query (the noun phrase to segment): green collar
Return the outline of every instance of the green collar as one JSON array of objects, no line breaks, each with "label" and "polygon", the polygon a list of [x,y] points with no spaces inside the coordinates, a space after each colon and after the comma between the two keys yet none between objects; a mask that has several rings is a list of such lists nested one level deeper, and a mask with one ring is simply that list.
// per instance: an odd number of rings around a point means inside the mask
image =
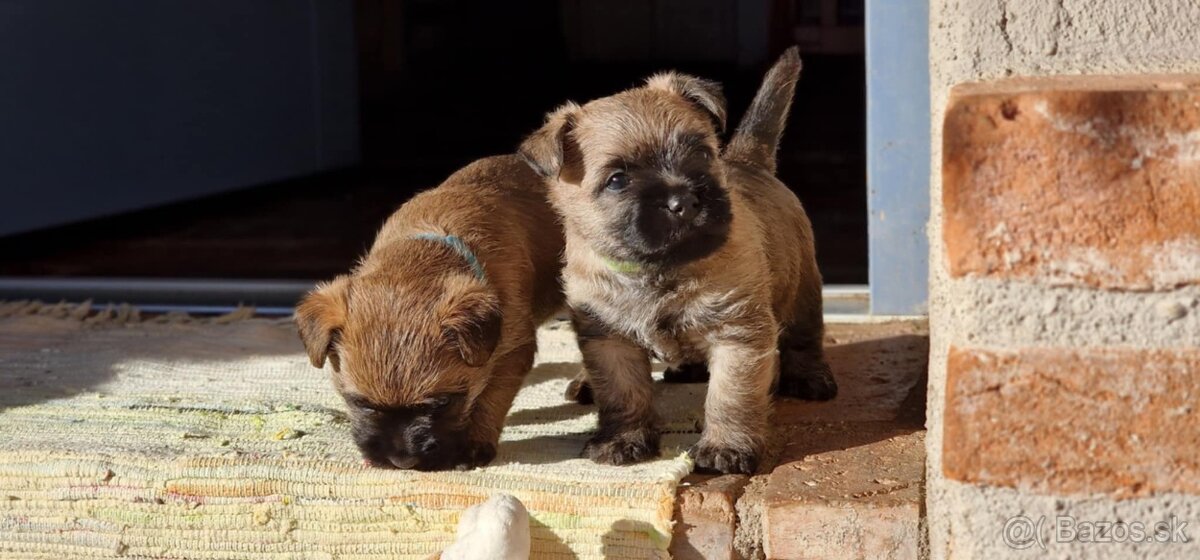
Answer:
[{"label": "green collar", "polygon": [[626,274],[631,274],[640,272],[644,269],[642,264],[634,261],[621,261],[601,256],[600,258],[607,268],[614,272]]}]

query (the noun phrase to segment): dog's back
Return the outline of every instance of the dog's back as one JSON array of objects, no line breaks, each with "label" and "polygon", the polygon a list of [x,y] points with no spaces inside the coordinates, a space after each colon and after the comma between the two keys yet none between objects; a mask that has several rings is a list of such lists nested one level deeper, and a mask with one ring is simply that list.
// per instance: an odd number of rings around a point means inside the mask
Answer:
[{"label": "dog's back", "polygon": [[564,240],[556,216],[547,200],[545,183],[528,165],[515,155],[501,155],[480,159],[455,172],[437,187],[420,193],[394,213],[383,226],[371,250],[373,254],[387,249],[394,241],[407,238],[414,234],[431,232],[453,234],[467,242],[484,262],[528,263],[527,267],[507,267],[488,272],[499,290],[532,297],[532,309],[535,323],[543,322],[562,307],[563,299],[558,281]]}]

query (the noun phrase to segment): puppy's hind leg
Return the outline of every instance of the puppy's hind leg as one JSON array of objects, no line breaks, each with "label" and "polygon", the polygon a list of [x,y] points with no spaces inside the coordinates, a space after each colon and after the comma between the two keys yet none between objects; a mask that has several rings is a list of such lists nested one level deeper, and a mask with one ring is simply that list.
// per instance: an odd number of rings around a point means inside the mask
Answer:
[{"label": "puppy's hind leg", "polygon": [[580,370],[573,379],[569,382],[564,395],[567,400],[573,401],[579,404],[589,405],[594,403],[594,394],[591,385],[586,367],[581,367]]},{"label": "puppy's hind leg", "polygon": [[674,367],[668,367],[664,372],[663,382],[667,383],[700,383],[707,382],[711,376],[706,363],[685,363]]},{"label": "puppy's hind leg", "polygon": [[808,352],[781,348],[781,370],[776,393],[781,396],[818,401],[830,400],[836,397],[838,388],[830,367],[823,358],[814,357]]},{"label": "puppy's hind leg", "polygon": [[825,358],[823,348],[824,326],[818,289],[816,302],[803,302],[794,322],[788,326],[780,338],[780,374],[776,387],[776,393],[783,396],[808,400],[829,400],[837,396],[838,388],[831,369]]},{"label": "puppy's hind leg", "polygon": [[[710,374],[706,364],[700,363],[685,363],[678,366],[665,368],[663,375],[663,383],[680,384],[705,383],[709,380]],[[595,403],[594,394],[586,367],[579,370],[579,372],[569,383],[565,391],[565,398],[578,404],[589,405]]]}]

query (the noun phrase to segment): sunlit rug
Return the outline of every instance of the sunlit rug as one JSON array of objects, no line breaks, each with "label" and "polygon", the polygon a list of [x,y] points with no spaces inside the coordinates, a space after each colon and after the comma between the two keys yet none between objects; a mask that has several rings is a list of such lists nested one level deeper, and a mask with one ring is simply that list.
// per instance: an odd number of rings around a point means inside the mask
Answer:
[{"label": "sunlit rug", "polygon": [[450,543],[460,511],[498,492],[512,493],[525,503],[533,517],[533,558],[626,559],[666,558],[676,484],[691,468],[681,451],[696,438],[703,385],[658,386],[670,433],[662,460],[630,467],[603,467],[576,457],[595,424],[595,409],[566,402],[561,395],[580,358],[567,325],[558,322],[539,331],[539,359],[508,420],[498,458],[492,466],[470,472],[428,474],[365,468],[351,441],[339,398],[333,393],[326,374],[309,366],[290,322],[247,318],[248,312],[203,321],[182,316],[139,317],[134,310],[0,303],[0,558],[423,559]]}]

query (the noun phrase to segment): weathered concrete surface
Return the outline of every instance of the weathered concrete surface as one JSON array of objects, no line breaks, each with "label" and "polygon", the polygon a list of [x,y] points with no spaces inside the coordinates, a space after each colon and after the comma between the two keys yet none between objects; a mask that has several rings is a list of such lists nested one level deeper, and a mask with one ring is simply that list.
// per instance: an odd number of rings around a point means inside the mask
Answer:
[{"label": "weathered concrete surface", "polygon": [[737,502],[738,524],[734,544],[736,560],[762,560],[766,559],[763,549],[763,529],[764,497],[770,477],[761,475],[752,477],[748,485],[744,488],[742,498]]},{"label": "weathered concrete surface", "polygon": [[826,327],[826,354],[839,385],[839,393],[836,399],[824,402],[811,402],[792,399],[777,399],[774,410],[775,426],[827,421],[850,422],[889,421],[903,417],[923,422],[924,405],[917,393],[923,394],[928,356],[928,325],[923,321],[895,321],[875,324],[831,324]]},{"label": "weathered concrete surface", "polygon": [[1015,76],[1086,74],[1197,73],[1200,69],[1200,6],[1192,0],[1158,0],[1150,3],[1113,0],[936,0],[930,2],[930,51],[932,154],[930,244],[930,309],[931,333],[927,491],[930,551],[933,558],[1198,557],[1200,550],[1176,545],[1049,543],[1017,550],[1003,541],[1003,530],[1008,520],[1021,514],[1039,520],[1044,514],[1052,524],[1056,515],[1070,515],[1084,521],[1149,520],[1172,514],[1184,519],[1200,519],[1200,503],[1194,495],[1171,494],[1117,501],[1104,497],[1055,497],[945,480],[941,458],[947,355],[951,344],[969,345],[984,340],[1022,341],[1048,346],[1151,341],[1154,348],[1196,340],[1194,290],[1185,288],[1149,295],[1142,301],[1135,295],[1065,288],[1045,289],[1022,283],[1002,285],[987,280],[950,279],[942,239],[942,126],[950,88],[957,84]]},{"label": "weathered concrete surface", "polygon": [[1027,285],[980,279],[948,283],[942,295],[956,303],[944,315],[956,328],[956,342],[1009,346],[1135,346],[1143,348],[1171,348],[1194,343],[1200,330],[1200,286],[1162,292],[1137,292],[1080,290],[1064,287],[1044,288],[1033,298]]},{"label": "weathered concrete surface", "polygon": [[916,428],[900,428],[892,422],[811,426],[805,437],[784,451],[785,458],[794,460],[777,467],[770,475],[764,498],[764,548],[767,558],[776,559],[917,559],[921,548],[920,517],[924,472],[924,431]]}]

